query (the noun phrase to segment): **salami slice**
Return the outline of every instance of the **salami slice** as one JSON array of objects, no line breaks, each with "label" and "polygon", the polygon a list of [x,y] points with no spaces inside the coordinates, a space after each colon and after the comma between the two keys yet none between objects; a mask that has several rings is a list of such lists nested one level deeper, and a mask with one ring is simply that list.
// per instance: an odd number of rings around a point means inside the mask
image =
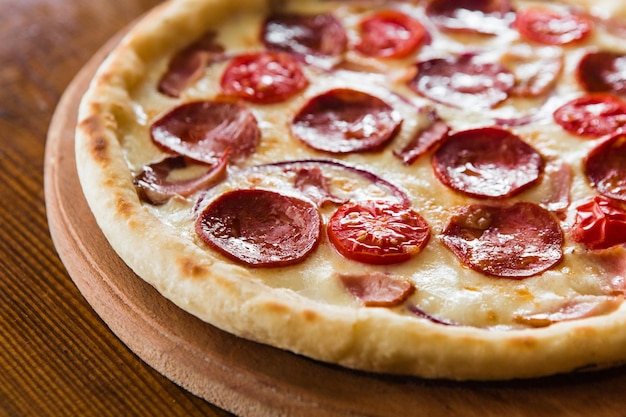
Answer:
[{"label": "salami slice", "polygon": [[270,191],[269,190],[234,190],[220,196],[203,210],[195,224],[196,232],[203,241],[227,257],[253,267],[274,267],[292,264],[302,261],[318,244],[321,228],[321,217],[315,205],[304,200]]},{"label": "salami slice", "polygon": [[587,156],[584,162],[584,171],[591,185],[601,194],[607,197],[622,201],[626,201],[626,134],[616,134],[595,147]]},{"label": "salami slice", "polygon": [[432,165],[436,176],[445,185],[455,190],[470,196],[486,198],[503,198],[513,196],[533,185],[539,180],[544,168],[544,161],[540,153],[511,132],[498,128],[493,127],[462,131],[449,136],[445,143],[433,154]]},{"label": "salami slice", "polygon": [[384,101],[374,96],[355,90],[342,88],[331,90],[315,97],[306,104],[293,119],[291,129],[294,135],[312,148],[326,152],[339,154],[356,152],[375,151],[385,146],[397,133],[401,127],[402,121],[400,114]]},{"label": "salami slice", "polygon": [[559,263],[563,256],[563,234],[558,223],[548,211],[533,203],[522,202],[506,207],[499,207],[476,204],[463,207],[450,221],[442,235],[442,241],[467,267],[491,276],[519,279],[539,274]]},{"label": "salami slice", "polygon": [[157,144],[173,152],[204,163],[212,164],[228,150],[230,159],[236,161],[253,154],[260,139],[260,132],[254,115],[245,107],[236,103],[213,101],[197,101],[180,105],[153,122],[150,129],[152,140]]},{"label": "salami slice", "polygon": [[515,22],[515,26],[524,38],[531,41],[549,45],[564,45],[583,40],[589,36],[593,27],[592,21],[583,16],[578,14],[558,12],[555,10],[544,7],[531,7],[522,11],[518,12]]},{"label": "salami slice", "polygon": [[308,80],[304,74],[298,61],[289,54],[270,51],[264,52],[244,54],[234,58],[226,69],[221,79],[221,86],[224,94],[236,97],[256,104],[271,104],[285,101],[301,91],[308,85]]},{"label": "salami slice", "polygon": [[314,57],[337,57],[345,51],[347,46],[347,36],[341,23],[331,13],[314,15],[278,14],[270,16],[264,23],[262,31],[262,41],[268,49],[296,54],[307,58]]},{"label": "salami slice", "polygon": [[587,53],[580,61],[577,68],[576,74],[579,84],[588,92],[606,92],[620,94],[626,94],[626,55],[620,53],[604,51]]},{"label": "salami slice", "polygon": [[454,107],[466,109],[483,109],[493,107],[508,98],[510,92],[515,84],[515,76],[500,64],[492,62],[482,62],[472,55],[464,55],[446,59],[438,58],[418,63],[417,75],[409,82],[409,86],[416,92],[439,103]]},{"label": "salami slice", "polygon": [[182,91],[201,77],[206,67],[223,56],[225,48],[216,42],[216,34],[213,30],[205,34],[193,43],[176,54],[169,63],[167,70],[159,82],[158,87],[158,91],[171,97],[179,97]]},{"label": "salami slice", "polygon": [[556,110],[553,114],[554,120],[567,131],[574,134],[585,137],[596,138],[622,131],[626,125],[626,102],[612,95],[608,94],[597,93],[583,96],[575,99],[565,104]]},{"label": "salami slice", "polygon": [[338,277],[343,286],[366,306],[371,307],[392,307],[400,305],[406,301],[410,295],[414,294],[415,286],[408,279],[382,272],[377,271],[358,274],[338,274]]}]

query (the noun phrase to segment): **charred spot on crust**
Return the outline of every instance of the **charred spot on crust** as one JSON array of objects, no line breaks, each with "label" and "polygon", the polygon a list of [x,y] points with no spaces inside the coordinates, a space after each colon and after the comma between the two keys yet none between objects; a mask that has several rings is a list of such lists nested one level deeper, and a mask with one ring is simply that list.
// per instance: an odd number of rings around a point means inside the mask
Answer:
[{"label": "charred spot on crust", "polygon": [[203,278],[208,274],[209,270],[205,265],[199,263],[192,259],[188,258],[180,258],[177,262],[184,276],[196,279]]},{"label": "charred spot on crust", "polygon": [[103,133],[103,126],[98,115],[93,114],[80,122],[80,127],[89,139],[88,146],[89,152],[96,161],[101,162],[106,162],[108,159],[108,148],[107,141]]}]

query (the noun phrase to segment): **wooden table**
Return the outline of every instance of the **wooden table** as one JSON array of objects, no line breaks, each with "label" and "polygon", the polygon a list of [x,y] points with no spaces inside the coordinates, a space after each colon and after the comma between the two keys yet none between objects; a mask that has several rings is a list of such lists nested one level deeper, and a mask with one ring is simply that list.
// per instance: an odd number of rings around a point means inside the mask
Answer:
[{"label": "wooden table", "polygon": [[46,217],[43,186],[44,153],[47,131],[58,100],[77,72],[108,39],[148,9],[157,4],[158,0],[118,0],[96,1],[72,0],[0,0],[0,195],[0,416],[22,417],[27,416],[221,416],[231,415],[182,389],[152,369],[131,352],[109,329],[87,303],[70,278],[58,257],[51,239]]}]

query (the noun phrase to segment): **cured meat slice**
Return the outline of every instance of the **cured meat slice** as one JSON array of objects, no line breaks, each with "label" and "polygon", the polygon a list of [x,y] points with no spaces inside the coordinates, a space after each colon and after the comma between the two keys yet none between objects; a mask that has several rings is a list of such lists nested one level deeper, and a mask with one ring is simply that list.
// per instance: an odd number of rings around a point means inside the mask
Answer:
[{"label": "cured meat slice", "polygon": [[392,264],[404,262],[418,254],[427,243],[430,238],[430,227],[424,218],[405,204],[392,204],[387,201],[363,201],[361,202],[350,202],[343,205],[334,213],[328,223],[327,231],[330,241],[340,254],[348,258],[357,261],[370,264]]},{"label": "cured meat slice", "polygon": [[515,85],[511,91],[511,95],[521,97],[537,97],[548,93],[555,85],[558,78],[562,71],[564,63],[564,57],[561,48],[551,46],[537,47],[532,47],[526,44],[518,44],[507,51],[502,58],[502,64],[515,75]]},{"label": "cured meat slice", "polygon": [[577,79],[582,88],[589,92],[607,92],[622,95],[626,94],[626,55],[620,53],[604,51],[588,52],[579,62],[576,72]]},{"label": "cured meat slice", "polygon": [[616,133],[622,131],[626,125],[626,102],[612,95],[608,94],[597,93],[582,96],[571,101],[558,108],[553,114],[554,120],[568,132],[581,136],[595,138]]},{"label": "cured meat slice", "polygon": [[469,32],[492,35],[496,35],[507,29],[514,19],[514,15],[509,1],[505,0],[461,0],[457,1],[443,0],[431,0],[426,7],[426,13],[437,26],[442,30],[451,31]]},{"label": "cured meat slice", "polygon": [[508,98],[510,92],[515,84],[515,76],[499,63],[491,62],[483,62],[475,56],[469,55],[463,55],[446,59],[438,58],[418,63],[417,75],[409,82],[409,86],[416,92],[439,103],[454,107],[466,109],[483,109],[493,107]]},{"label": "cured meat slice", "polygon": [[[187,196],[220,180],[225,176],[228,160],[228,152],[225,152],[215,165],[209,166],[202,164],[195,163],[182,156],[169,157],[156,163],[145,166],[135,178],[134,182],[138,189],[141,198],[155,205],[163,204],[173,196]],[[188,175],[178,176],[173,173],[184,171]]]},{"label": "cured meat slice", "polygon": [[213,62],[221,58],[224,52],[224,48],[215,41],[216,33],[212,31],[205,34],[199,39],[179,52],[171,59],[166,72],[162,77],[158,85],[158,91],[171,97],[179,97],[182,91],[196,81],[201,77],[205,68]]},{"label": "cured meat slice", "polygon": [[394,151],[394,155],[398,157],[406,165],[410,165],[423,155],[443,142],[446,138],[450,129],[447,123],[443,120],[439,118],[435,112],[432,112],[428,115],[429,123],[425,128],[418,130],[407,144],[400,149]]},{"label": "cured meat slice", "polygon": [[298,113],[294,118],[291,125],[291,129],[294,135],[312,148],[326,152],[339,154],[356,152],[375,151],[385,146],[397,133],[401,127],[402,121],[400,114],[384,101],[367,93],[345,88],[341,88],[328,91],[311,99]]},{"label": "cured meat slice", "polygon": [[259,104],[271,104],[285,101],[298,93],[308,86],[308,81],[302,70],[298,61],[290,54],[279,52],[263,52],[244,54],[233,59],[228,66],[223,74],[220,82],[223,93],[251,102]]},{"label": "cured meat slice", "polygon": [[524,39],[548,45],[564,45],[583,40],[589,36],[593,27],[593,23],[588,19],[581,15],[563,12],[558,11],[544,7],[532,7],[518,12],[514,24]]},{"label": "cured meat slice", "polygon": [[403,58],[416,51],[425,38],[427,33],[421,23],[410,16],[404,13],[395,10],[385,9],[368,16],[360,22],[359,26],[360,38],[359,42],[354,46],[356,50],[365,55],[380,58]]},{"label": "cured meat slice", "polygon": [[560,306],[557,310],[517,316],[515,321],[535,327],[545,327],[555,323],[608,314],[616,310],[623,302],[623,297],[593,296],[582,296],[571,300]]},{"label": "cured meat slice", "polygon": [[407,279],[382,272],[367,272],[359,274],[338,274],[338,277],[343,286],[354,296],[360,300],[365,306],[372,307],[392,307],[400,305],[406,301],[410,295],[414,293],[415,289],[414,285]]},{"label": "cured meat slice", "polygon": [[277,267],[296,263],[301,261],[314,250],[319,241],[321,226],[321,218],[316,206],[307,201],[268,190],[236,190],[221,195],[207,206],[202,212],[195,223],[195,231],[203,241],[227,257],[253,267]]},{"label": "cured meat slice", "polygon": [[572,229],[572,239],[577,242],[581,243],[591,250],[605,249],[622,244],[626,244],[626,210],[607,198],[602,196],[596,196],[577,207],[576,212],[575,222]]},{"label": "cured meat slice", "polygon": [[197,101],[180,105],[153,122],[150,129],[152,140],[157,144],[168,150],[191,159],[213,165],[228,149],[230,160],[237,161],[245,158],[254,152],[260,139],[260,132],[254,115],[245,107],[236,103],[213,101]]},{"label": "cured meat slice", "polygon": [[513,196],[533,185],[539,180],[544,168],[544,161],[540,153],[511,132],[498,128],[492,127],[468,130],[459,132],[448,137],[444,144],[440,146],[433,156],[432,165],[437,178],[445,185],[457,191],[474,197],[491,198],[503,198]]},{"label": "cured meat slice", "polygon": [[591,185],[601,194],[610,198],[626,202],[626,134],[617,134],[602,142],[589,152],[584,161],[584,171]]},{"label": "cured meat slice", "polygon": [[314,15],[278,14],[268,17],[264,23],[262,31],[262,41],[268,49],[296,54],[308,59],[337,57],[345,52],[347,45],[347,36],[341,23],[330,13]]},{"label": "cured meat slice", "polygon": [[463,207],[452,218],[442,234],[442,241],[466,266],[479,272],[492,276],[518,279],[537,275],[558,264],[562,258],[563,234],[558,223],[548,211],[533,203],[522,202],[506,207],[492,206],[477,204]]},{"label": "cured meat slice", "polygon": [[294,182],[295,187],[321,207],[328,203],[341,204],[345,202],[344,200],[336,196],[334,196],[330,190],[329,179],[325,177],[320,166],[308,167],[304,166],[297,169],[295,173],[296,176]]}]

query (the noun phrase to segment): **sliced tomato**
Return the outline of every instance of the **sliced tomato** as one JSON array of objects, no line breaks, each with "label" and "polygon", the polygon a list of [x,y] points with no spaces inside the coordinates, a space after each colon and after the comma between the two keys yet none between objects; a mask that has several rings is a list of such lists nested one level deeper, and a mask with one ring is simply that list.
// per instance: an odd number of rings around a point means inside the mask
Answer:
[{"label": "sliced tomato", "polygon": [[616,203],[603,196],[596,196],[576,208],[576,217],[572,232],[572,236],[573,240],[584,245],[593,250],[609,248],[621,244],[626,244],[626,211]]},{"label": "sliced tomato", "polygon": [[382,10],[369,16],[360,22],[359,29],[361,34],[361,38],[355,49],[365,55],[380,58],[400,58],[405,57],[415,51],[425,38],[426,32],[421,23],[404,13],[393,10]]},{"label": "sliced tomato", "polygon": [[556,110],[553,115],[555,121],[567,131],[574,134],[594,138],[616,133],[622,131],[626,125],[626,102],[610,94],[592,94],[580,97],[565,104]]},{"label": "sliced tomato", "polygon": [[340,254],[350,259],[364,263],[381,265],[398,263],[406,261],[421,251],[430,238],[430,227],[424,218],[405,204],[394,203],[387,201],[361,201],[347,203],[341,206],[331,218],[328,224],[328,235],[331,242]]},{"label": "sliced tomato", "polygon": [[542,7],[533,7],[517,13],[517,17],[515,22],[515,26],[520,33],[525,39],[543,44],[554,45],[563,45],[582,40],[589,35],[593,27],[592,22],[588,19],[582,16],[568,13],[563,13],[550,9]]},{"label": "sliced tomato", "polygon": [[235,96],[247,101],[260,104],[270,104],[284,101],[301,91],[308,85],[308,81],[301,68],[299,62],[289,54],[281,52],[262,52],[241,55],[232,60],[222,76],[221,85],[223,92],[227,95]]}]

